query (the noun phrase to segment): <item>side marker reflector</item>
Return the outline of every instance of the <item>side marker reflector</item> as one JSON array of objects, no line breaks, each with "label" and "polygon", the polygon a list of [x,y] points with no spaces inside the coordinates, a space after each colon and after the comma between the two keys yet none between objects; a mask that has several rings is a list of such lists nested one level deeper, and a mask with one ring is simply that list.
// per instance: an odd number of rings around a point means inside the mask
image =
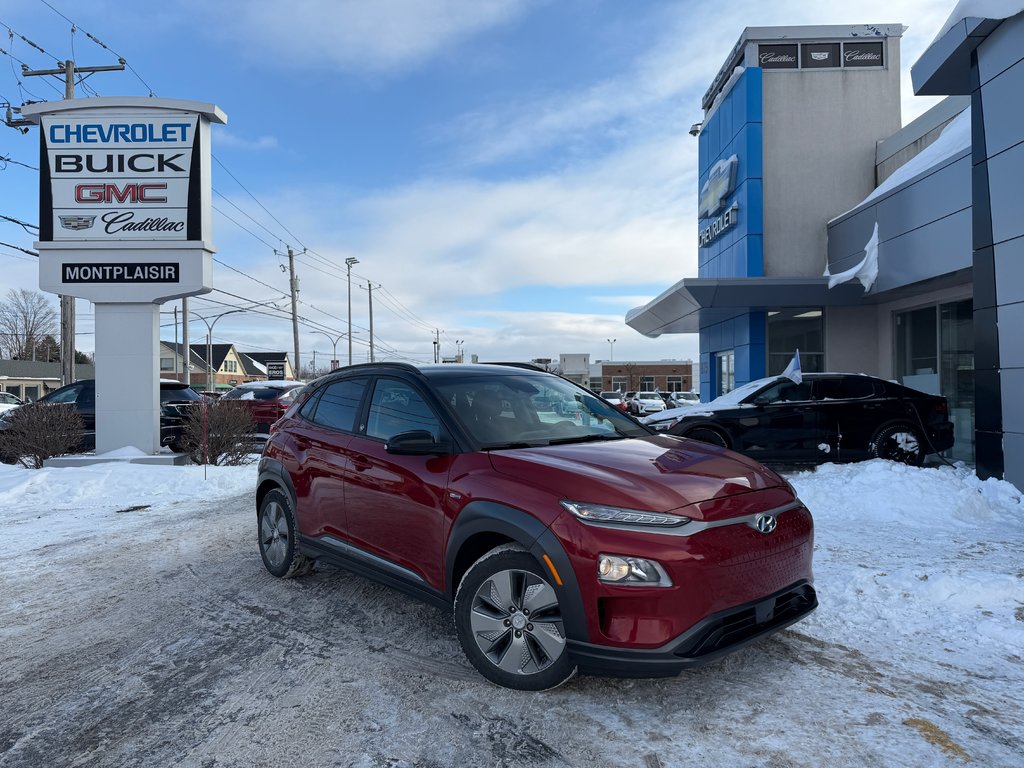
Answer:
[{"label": "side marker reflector", "polygon": [[558,586],[563,586],[563,583],[554,565],[548,555],[544,553],[543,558],[545,563],[548,567],[552,574]]}]

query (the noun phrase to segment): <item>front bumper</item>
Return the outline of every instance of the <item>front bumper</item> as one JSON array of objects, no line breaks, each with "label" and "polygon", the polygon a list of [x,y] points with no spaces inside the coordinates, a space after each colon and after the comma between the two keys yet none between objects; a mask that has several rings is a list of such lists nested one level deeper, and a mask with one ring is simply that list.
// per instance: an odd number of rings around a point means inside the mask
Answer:
[{"label": "front bumper", "polygon": [[635,649],[599,645],[568,639],[569,651],[581,671],[591,674],[624,677],[659,677],[676,675],[685,669],[711,662],[792,624],[810,614],[818,605],[815,591],[808,581],[802,580],[773,594],[708,616],[668,643],[656,649]]}]

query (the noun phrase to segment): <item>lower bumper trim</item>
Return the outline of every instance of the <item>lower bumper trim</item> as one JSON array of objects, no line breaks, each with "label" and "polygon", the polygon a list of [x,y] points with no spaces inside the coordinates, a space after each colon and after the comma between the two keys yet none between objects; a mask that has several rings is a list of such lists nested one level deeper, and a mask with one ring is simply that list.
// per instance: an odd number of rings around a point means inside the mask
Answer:
[{"label": "lower bumper trim", "polygon": [[624,677],[652,677],[673,676],[688,668],[711,662],[792,624],[808,615],[818,606],[816,593],[808,581],[800,581],[769,596],[710,615],[664,646],[654,649],[639,649],[600,645],[568,640],[569,650],[581,671],[591,674]]}]

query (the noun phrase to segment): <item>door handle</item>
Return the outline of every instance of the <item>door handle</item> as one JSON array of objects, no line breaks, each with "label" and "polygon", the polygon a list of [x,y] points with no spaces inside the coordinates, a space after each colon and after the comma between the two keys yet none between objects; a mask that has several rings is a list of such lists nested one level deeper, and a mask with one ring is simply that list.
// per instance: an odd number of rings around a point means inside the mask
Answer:
[{"label": "door handle", "polygon": [[364,470],[369,469],[372,465],[370,461],[366,456],[357,454],[352,456],[352,462],[356,470]]}]

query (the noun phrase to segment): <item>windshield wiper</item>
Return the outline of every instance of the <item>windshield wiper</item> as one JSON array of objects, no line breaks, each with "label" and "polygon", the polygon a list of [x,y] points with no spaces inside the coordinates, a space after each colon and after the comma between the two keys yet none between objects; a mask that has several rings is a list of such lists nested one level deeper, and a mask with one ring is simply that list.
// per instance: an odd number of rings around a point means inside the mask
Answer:
[{"label": "windshield wiper", "polygon": [[597,441],[604,441],[625,439],[625,436],[617,434],[590,434],[550,439],[547,445],[556,445]]}]

